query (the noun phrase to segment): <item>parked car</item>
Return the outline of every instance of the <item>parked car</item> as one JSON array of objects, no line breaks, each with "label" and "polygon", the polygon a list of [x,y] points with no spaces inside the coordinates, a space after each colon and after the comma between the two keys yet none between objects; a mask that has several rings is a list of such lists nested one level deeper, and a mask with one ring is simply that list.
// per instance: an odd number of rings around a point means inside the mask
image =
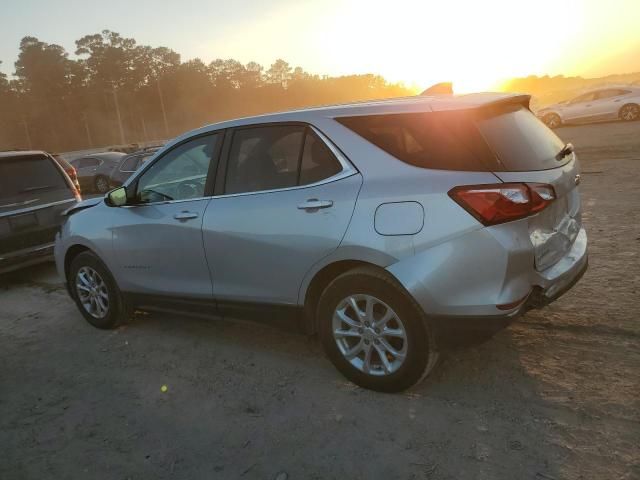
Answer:
[{"label": "parked car", "polygon": [[109,182],[112,187],[117,187],[122,185],[128,178],[157,152],[159,148],[155,148],[151,149],[145,149],[123,157],[115,168],[111,171]]},{"label": "parked car", "polygon": [[117,152],[129,154],[139,150],[140,149],[139,144],[135,143],[131,143],[133,144],[122,145],[118,145],[112,146],[107,149],[110,152]]},{"label": "parked car", "polygon": [[62,156],[58,154],[50,154],[62,168],[69,177],[74,184],[75,187],[78,192],[81,192],[81,188],[78,179],[76,169],[66,160]]},{"label": "parked car", "polygon": [[384,391],[400,391],[420,381],[435,366],[438,354],[458,332],[497,331],[527,310],[551,303],[576,283],[587,267],[587,237],[581,222],[578,160],[572,150],[530,112],[528,95],[479,94],[456,97],[419,97],[295,111],[236,120],[204,127],[177,138],[104,199],[92,199],[71,210],[56,244],[57,267],[85,320],[99,328],[114,328],[133,310],[178,310],[217,315],[274,319],[297,318],[309,334],[318,333],[331,362],[349,379],[363,387]]},{"label": "parked car", "polygon": [[5,273],[23,267],[52,259],[54,238],[64,218],[61,214],[80,200],[80,195],[73,183],[54,159],[43,151],[8,151],[0,153],[0,273]]},{"label": "parked car", "polygon": [[564,124],[584,123],[613,120],[634,121],[640,119],[640,87],[628,86],[621,87],[609,87],[591,91],[578,96],[571,100],[546,107],[537,112],[537,116],[550,128],[557,128]]},{"label": "parked car", "polygon": [[110,189],[110,185],[109,181],[111,173],[116,166],[126,154],[118,152],[106,152],[87,155],[70,161],[71,165],[76,169],[79,182],[83,191],[91,191],[101,193],[105,193]]}]

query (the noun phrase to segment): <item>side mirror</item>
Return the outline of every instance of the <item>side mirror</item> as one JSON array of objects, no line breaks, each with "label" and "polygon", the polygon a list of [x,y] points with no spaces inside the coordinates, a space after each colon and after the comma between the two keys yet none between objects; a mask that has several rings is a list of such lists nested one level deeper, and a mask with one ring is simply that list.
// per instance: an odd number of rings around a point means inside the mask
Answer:
[{"label": "side mirror", "polygon": [[108,192],[105,196],[105,201],[108,206],[115,207],[120,207],[126,205],[128,200],[127,196],[127,192],[125,187],[120,187]]}]

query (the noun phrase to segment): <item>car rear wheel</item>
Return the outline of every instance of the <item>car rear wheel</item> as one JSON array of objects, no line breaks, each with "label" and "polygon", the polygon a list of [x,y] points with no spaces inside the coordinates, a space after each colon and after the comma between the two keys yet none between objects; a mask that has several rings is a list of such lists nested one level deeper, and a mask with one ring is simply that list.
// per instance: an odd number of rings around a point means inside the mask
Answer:
[{"label": "car rear wheel", "polygon": [[626,121],[634,121],[640,119],[640,106],[636,104],[627,104],[622,107],[619,112],[619,116],[621,120]]},{"label": "car rear wheel", "polygon": [[119,325],[124,316],[125,309],[121,294],[112,276],[104,264],[93,254],[89,252],[83,252],[76,256],[71,263],[68,279],[71,292],[78,308],[86,320],[95,327],[103,329],[110,329]]},{"label": "car rear wheel", "polygon": [[561,119],[558,114],[552,113],[543,117],[543,121],[549,128],[554,129],[560,127],[562,123]]},{"label": "car rear wheel", "polygon": [[95,188],[97,192],[102,193],[106,193],[109,189],[109,181],[107,177],[101,175],[96,177],[95,182]]},{"label": "car rear wheel", "polygon": [[328,285],[320,299],[317,313],[322,344],[330,360],[345,377],[360,386],[377,391],[396,392],[404,390],[420,382],[435,366],[438,356],[427,319],[421,309],[396,281],[386,273],[373,268],[365,267],[352,270],[341,275]]}]

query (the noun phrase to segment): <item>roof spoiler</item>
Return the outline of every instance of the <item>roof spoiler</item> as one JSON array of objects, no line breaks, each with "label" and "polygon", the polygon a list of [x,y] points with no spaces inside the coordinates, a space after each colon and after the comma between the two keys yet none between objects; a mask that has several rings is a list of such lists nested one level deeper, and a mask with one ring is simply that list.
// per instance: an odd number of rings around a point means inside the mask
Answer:
[{"label": "roof spoiler", "polygon": [[449,95],[453,94],[453,89],[452,82],[442,82],[433,85],[422,92],[419,96],[443,95]]},{"label": "roof spoiler", "polygon": [[525,94],[517,94],[511,95],[498,99],[480,107],[481,108],[489,107],[490,108],[503,106],[510,105],[521,105],[530,110],[531,95]]}]

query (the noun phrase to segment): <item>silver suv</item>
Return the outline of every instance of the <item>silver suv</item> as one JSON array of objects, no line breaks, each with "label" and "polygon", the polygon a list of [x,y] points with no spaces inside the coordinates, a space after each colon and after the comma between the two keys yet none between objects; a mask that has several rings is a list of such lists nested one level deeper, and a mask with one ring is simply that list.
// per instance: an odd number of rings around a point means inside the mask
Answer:
[{"label": "silver suv", "polygon": [[458,335],[498,330],[528,309],[548,304],[570,288],[587,268],[587,237],[581,225],[578,162],[571,145],[566,145],[529,111],[529,97],[503,94],[476,94],[465,96],[418,97],[287,112],[220,123],[189,132],[165,146],[123,185],[102,199],[88,200],[71,209],[56,244],[56,263],[82,315],[97,328],[113,328],[134,309],[179,311],[222,316],[296,320],[308,334],[318,333],[329,358],[346,377],[361,386],[379,391],[400,391],[423,379],[436,364],[439,351]]}]

